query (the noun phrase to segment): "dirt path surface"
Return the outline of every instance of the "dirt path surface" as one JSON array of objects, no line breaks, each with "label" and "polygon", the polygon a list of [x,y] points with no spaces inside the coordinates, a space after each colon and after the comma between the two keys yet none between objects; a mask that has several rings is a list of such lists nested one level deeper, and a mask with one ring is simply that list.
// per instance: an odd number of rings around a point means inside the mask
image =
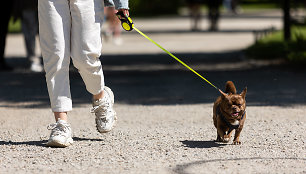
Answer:
[{"label": "dirt path surface", "polygon": [[[164,22],[168,19],[151,19],[151,23],[142,23],[145,30],[173,47],[175,54],[223,90],[226,80],[233,80],[239,92],[246,86],[248,87],[247,100],[247,116],[245,126],[241,134],[242,145],[215,143],[216,133],[212,120],[212,110],[213,102],[219,95],[216,90],[166,55],[150,47],[148,53],[145,52],[147,41],[137,38],[135,43],[142,46],[131,48],[135,34],[126,34],[122,37],[129,43],[129,54],[117,54],[111,50],[102,57],[107,85],[111,87],[115,94],[115,108],[118,115],[118,124],[111,133],[100,135],[95,129],[94,116],[90,114],[90,98],[78,73],[72,68],[70,76],[74,110],[68,115],[74,134],[74,144],[67,148],[48,148],[44,146],[51,132],[46,128],[53,120],[43,73],[31,73],[26,68],[20,44],[21,35],[10,36],[9,43],[17,42],[17,51],[7,50],[8,62],[17,68],[12,72],[0,72],[0,173],[125,173],[129,174],[142,173],[174,174],[219,173],[306,173],[306,148],[305,143],[306,117],[306,74],[305,70],[294,70],[276,62],[252,61],[245,59],[241,50],[253,41],[252,30],[240,28],[245,26],[238,21],[245,18],[229,19],[224,18],[224,22],[229,24],[232,19],[241,27],[235,25],[215,33],[200,33],[178,32],[178,38],[185,38],[185,43],[196,43],[195,48],[188,44],[184,48],[182,39],[174,44],[182,49],[175,50],[176,46],[170,43],[174,34],[169,34],[167,28],[161,32],[149,26],[156,22]],[[269,27],[267,20],[278,25],[280,18],[276,15],[269,18],[253,17],[259,21],[263,20],[262,28]],[[222,38],[226,38],[228,43],[238,37],[242,39],[237,46],[225,44],[218,48],[214,45],[222,42]],[[104,49],[112,47],[107,42]],[[203,49],[199,48],[198,44],[204,44]],[[196,38],[203,37],[202,43]],[[211,46],[207,45],[210,37]],[[215,41],[213,36],[221,40]]]}]

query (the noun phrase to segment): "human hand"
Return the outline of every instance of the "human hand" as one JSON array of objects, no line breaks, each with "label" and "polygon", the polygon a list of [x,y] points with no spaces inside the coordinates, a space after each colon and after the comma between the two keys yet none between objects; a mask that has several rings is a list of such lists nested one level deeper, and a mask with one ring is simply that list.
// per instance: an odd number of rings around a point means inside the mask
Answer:
[{"label": "human hand", "polygon": [[127,9],[120,9],[117,11],[122,11],[125,16],[129,16],[129,10]]}]

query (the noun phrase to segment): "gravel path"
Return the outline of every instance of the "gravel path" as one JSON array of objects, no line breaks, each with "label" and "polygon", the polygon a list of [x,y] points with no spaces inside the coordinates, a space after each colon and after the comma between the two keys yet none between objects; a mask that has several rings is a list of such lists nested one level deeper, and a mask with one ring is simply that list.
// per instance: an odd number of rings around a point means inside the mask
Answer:
[{"label": "gravel path", "polygon": [[[0,173],[125,173],[129,174],[142,173],[175,174],[222,173],[306,173],[306,149],[305,145],[306,119],[305,115],[306,107],[306,75],[305,70],[297,70],[272,62],[262,62],[245,60],[242,53],[238,50],[210,52],[189,50],[187,49],[175,54],[181,58],[216,85],[222,89],[227,80],[232,80],[236,85],[238,92],[248,86],[247,101],[247,115],[246,122],[241,134],[242,145],[223,144],[214,142],[217,133],[212,121],[212,105],[218,94],[213,88],[179,65],[166,55],[162,54],[145,54],[144,51],[122,56],[111,54],[104,55],[103,62],[106,78],[106,83],[115,93],[115,108],[118,114],[118,125],[111,133],[100,135],[95,129],[94,116],[89,113],[90,105],[90,95],[86,93],[82,80],[76,71],[72,69],[71,74],[72,95],[74,102],[74,109],[69,115],[70,122],[74,133],[74,144],[67,148],[46,148],[45,144],[50,133],[46,126],[54,121],[50,110],[47,91],[43,73],[32,73],[25,69],[24,59],[14,56],[10,57],[9,62],[16,65],[17,69],[12,72],[0,72],[0,146]],[[155,34],[166,40],[167,33]],[[195,33],[185,33],[184,37],[189,36]],[[249,33],[245,38],[249,38],[253,35]],[[132,35],[125,35],[127,40]],[[244,33],[238,36],[244,37]]]},{"label": "gravel path", "polygon": [[192,104],[164,106],[159,105],[151,106],[134,106],[119,104],[115,106],[120,119],[116,128],[113,132],[103,135],[96,133],[93,116],[88,115],[88,105],[81,106],[72,111],[70,120],[74,133],[74,145],[64,149],[58,148],[48,148],[44,147],[49,134],[46,127],[51,121],[50,113],[46,113],[46,109],[0,109],[1,114],[0,125],[1,123],[0,160],[1,164],[0,171],[7,173],[47,173],[52,172],[75,173],[184,173],[306,173],[305,166],[306,162],[305,155],[305,106],[285,108],[281,107],[261,106],[262,107],[252,106],[248,107],[248,117],[241,138],[243,144],[239,146],[220,144],[213,141],[216,137],[216,131],[212,123],[211,112],[212,104]]}]

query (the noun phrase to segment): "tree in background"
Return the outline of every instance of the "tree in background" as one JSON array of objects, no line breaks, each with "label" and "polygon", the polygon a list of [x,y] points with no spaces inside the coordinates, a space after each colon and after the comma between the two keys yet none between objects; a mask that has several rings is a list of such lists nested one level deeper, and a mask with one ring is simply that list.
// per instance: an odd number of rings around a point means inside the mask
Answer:
[{"label": "tree in background", "polygon": [[283,0],[283,7],[282,5],[283,9],[283,21],[284,25],[282,26],[284,26],[283,31],[284,29],[284,40],[286,41],[290,41],[291,37],[291,25],[290,8],[290,0]]}]

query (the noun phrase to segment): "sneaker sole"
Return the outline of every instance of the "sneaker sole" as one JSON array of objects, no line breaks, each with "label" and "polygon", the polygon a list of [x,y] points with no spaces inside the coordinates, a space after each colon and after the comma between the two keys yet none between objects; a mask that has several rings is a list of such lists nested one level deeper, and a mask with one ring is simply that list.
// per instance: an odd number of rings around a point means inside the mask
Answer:
[{"label": "sneaker sole", "polygon": [[[109,87],[105,86],[104,89],[109,96],[110,96],[112,104],[112,108],[114,104],[114,95],[112,91]],[[96,127],[97,131],[101,133],[105,133],[109,132],[116,126],[117,120],[116,112],[114,111],[115,112],[114,115],[114,121],[113,125],[110,130],[100,131],[99,130],[97,124]]]},{"label": "sneaker sole", "polygon": [[62,143],[57,141],[51,141],[46,144],[47,147],[61,147],[62,148],[67,147],[71,145],[72,145],[73,141],[73,139],[71,138],[69,138],[66,143]]},{"label": "sneaker sole", "polygon": [[[98,126],[96,125],[96,128],[99,133],[107,133],[110,132],[111,130],[113,130],[117,123],[117,116],[116,115],[114,116],[114,122],[110,130],[104,130],[104,131],[101,131],[98,129]],[[116,113],[115,113],[116,114]]]},{"label": "sneaker sole", "polygon": [[114,104],[114,95],[112,91],[109,87],[105,86],[104,89],[108,94],[110,96],[112,104]]}]

